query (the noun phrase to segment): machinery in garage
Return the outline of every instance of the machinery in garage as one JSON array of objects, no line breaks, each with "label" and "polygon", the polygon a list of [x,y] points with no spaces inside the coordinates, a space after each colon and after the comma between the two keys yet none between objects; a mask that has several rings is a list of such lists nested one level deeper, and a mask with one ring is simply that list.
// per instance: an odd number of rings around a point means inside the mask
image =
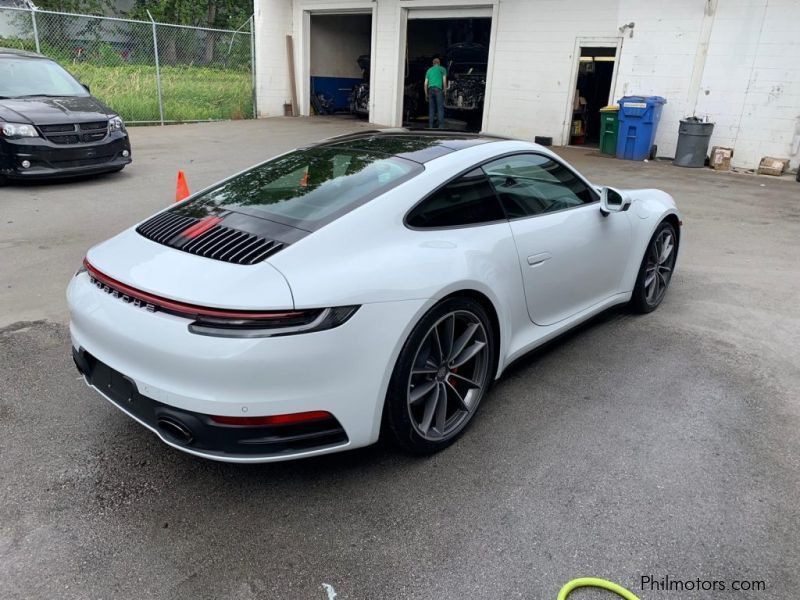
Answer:
[{"label": "machinery in garage", "polygon": [[[365,13],[352,13],[334,14],[310,14],[309,41],[309,100],[315,114],[355,113],[365,118],[369,116],[369,66],[372,36],[372,15]],[[358,111],[353,111],[353,89],[362,88],[358,104]]]},{"label": "machinery in garage", "polygon": [[405,83],[403,105],[403,117],[407,126],[428,127],[428,105],[424,97],[423,85],[426,69],[431,66],[433,58],[438,58],[448,71],[449,91],[445,94],[446,124],[448,128],[467,129],[477,131],[481,130],[491,27],[491,17],[409,18],[407,27],[406,48]]},{"label": "machinery in garage", "polygon": [[362,81],[353,87],[350,97],[350,109],[351,113],[361,118],[369,118],[369,93],[370,55],[360,55],[356,61],[362,72]]},{"label": "machinery in garage", "polygon": [[[431,61],[429,57],[419,57],[413,61],[407,61],[405,66],[404,87],[404,121],[411,121],[416,115],[425,102],[423,84],[425,72]],[[353,87],[350,97],[350,112],[354,115],[361,118],[368,118],[369,114],[370,87],[369,80],[370,56],[362,55],[356,61],[362,69],[363,75],[363,80]]]},{"label": "machinery in garage", "polygon": [[469,124],[477,124],[477,129],[480,129],[480,121],[482,117],[486,82],[486,76],[488,61],[488,48],[484,45],[472,42],[462,42],[451,46],[447,49],[445,65],[448,71],[449,85],[445,95],[444,107]]}]

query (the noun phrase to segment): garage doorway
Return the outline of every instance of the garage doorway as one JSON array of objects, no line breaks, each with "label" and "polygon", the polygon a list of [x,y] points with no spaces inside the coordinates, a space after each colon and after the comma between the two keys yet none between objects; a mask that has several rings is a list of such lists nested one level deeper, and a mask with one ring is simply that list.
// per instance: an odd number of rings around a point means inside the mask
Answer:
[{"label": "garage doorway", "polygon": [[447,11],[410,11],[408,16],[403,63],[402,116],[404,126],[411,128],[427,128],[429,124],[428,117],[428,104],[424,92],[424,77],[434,58],[438,58],[447,71],[449,88],[444,95],[445,117],[445,128],[469,131],[480,131],[482,127],[492,28],[491,10],[478,9],[475,16],[447,16]]},{"label": "garage doorway", "polygon": [[309,101],[308,114],[368,119],[370,109],[369,92],[370,58],[372,42],[372,12],[367,13],[321,14],[311,13],[309,23],[309,77],[308,81]]},{"label": "garage doorway", "polygon": [[569,145],[596,147],[599,145],[601,125],[599,109],[613,103],[613,88],[616,71],[618,47],[614,46],[590,46],[580,45],[578,59],[569,129]]}]

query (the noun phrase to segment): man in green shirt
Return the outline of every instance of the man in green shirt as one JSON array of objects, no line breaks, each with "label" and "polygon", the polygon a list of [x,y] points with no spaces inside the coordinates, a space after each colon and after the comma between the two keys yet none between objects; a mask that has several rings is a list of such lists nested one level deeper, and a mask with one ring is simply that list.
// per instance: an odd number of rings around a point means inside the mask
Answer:
[{"label": "man in green shirt", "polygon": [[437,128],[444,128],[444,92],[447,88],[447,70],[441,66],[439,58],[434,58],[432,67],[427,70],[424,83],[425,96],[429,104],[429,128],[434,128],[434,116],[436,116]]}]

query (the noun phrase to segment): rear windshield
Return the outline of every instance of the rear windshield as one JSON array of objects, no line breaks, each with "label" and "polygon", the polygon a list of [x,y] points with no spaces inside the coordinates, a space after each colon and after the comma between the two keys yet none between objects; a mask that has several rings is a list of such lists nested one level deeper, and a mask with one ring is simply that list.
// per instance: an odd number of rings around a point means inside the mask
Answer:
[{"label": "rear windshield", "polygon": [[0,97],[13,98],[32,96],[54,96],[58,97],[73,96],[89,96],[88,92],[71,75],[55,62],[49,60],[24,58],[6,58],[0,58]]},{"label": "rear windshield", "polygon": [[341,148],[310,148],[292,152],[262,164],[238,176],[203,194],[190,203],[190,207],[228,209],[261,217],[302,229],[313,231],[394,187],[424,170],[420,164],[405,159],[355,149]]}]

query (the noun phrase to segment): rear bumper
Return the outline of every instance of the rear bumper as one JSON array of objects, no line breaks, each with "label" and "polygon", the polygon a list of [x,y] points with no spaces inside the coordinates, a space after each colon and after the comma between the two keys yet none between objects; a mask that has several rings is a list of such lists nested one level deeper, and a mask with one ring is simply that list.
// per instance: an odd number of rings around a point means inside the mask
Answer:
[{"label": "rear bumper", "polygon": [[211,416],[166,405],[141,394],[134,381],[109,367],[84,350],[73,349],[73,359],[78,370],[84,377],[88,385],[93,387],[115,406],[155,433],[166,443],[198,455],[219,460],[267,455],[278,457],[315,449],[333,449],[348,446],[348,438],[340,423],[333,417],[302,423],[265,426],[245,426],[216,423]]},{"label": "rear bumper", "polygon": [[[84,273],[73,278],[68,291],[72,345],[77,352],[86,352],[113,372],[110,376],[124,378],[147,406],[139,409],[109,392],[102,375],[97,380],[91,372],[86,381],[123,411],[156,433],[165,443],[195,455],[228,462],[269,462],[329,453],[372,444],[378,437],[385,393],[398,353],[409,332],[426,305],[424,299],[363,305],[344,325],[326,331],[281,337],[240,339],[195,335],[188,330],[190,320],[162,312],[151,312],[99,290]],[[320,438],[311,447],[263,445],[245,453],[238,442],[232,446],[217,436],[199,445],[179,442],[154,425],[159,415],[170,413],[189,420],[202,431],[209,426],[209,416],[251,417],[280,415],[323,410],[331,414],[344,432],[342,438]]]},{"label": "rear bumper", "polygon": [[[112,171],[123,167],[131,162],[131,149],[127,133],[118,132],[109,135],[101,142],[64,145],[55,144],[43,138],[29,138],[18,140],[0,139],[0,175],[10,179],[28,180],[69,177]],[[26,159],[32,166],[23,169],[22,163]],[[123,156],[123,152],[128,152],[128,157]]]}]

